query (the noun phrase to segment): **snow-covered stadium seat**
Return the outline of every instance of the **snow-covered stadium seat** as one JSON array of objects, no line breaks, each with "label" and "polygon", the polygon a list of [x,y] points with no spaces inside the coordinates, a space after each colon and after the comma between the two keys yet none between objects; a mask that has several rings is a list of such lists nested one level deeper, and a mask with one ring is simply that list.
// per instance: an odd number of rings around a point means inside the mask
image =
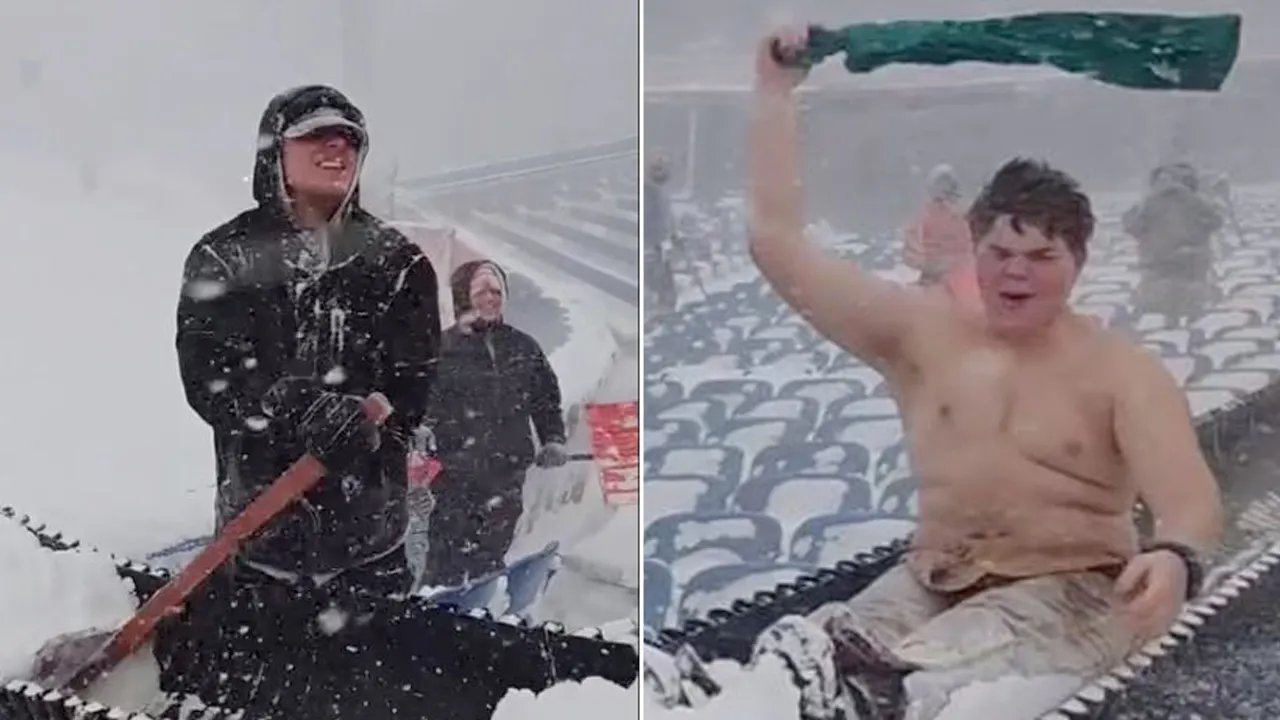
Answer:
[{"label": "snow-covered stadium seat", "polygon": [[687,445],[699,443],[703,436],[703,428],[698,421],[683,419],[674,419],[646,418],[644,424],[645,440],[646,446],[654,448],[669,445]]},{"label": "snow-covered stadium seat", "polygon": [[695,575],[686,583],[678,607],[678,615],[681,621],[704,616],[710,610],[727,607],[736,599],[753,597],[756,593],[774,590],[780,585],[792,582],[802,575],[813,570],[812,566],[789,563],[741,563],[706,568]]},{"label": "snow-covered stadium seat", "polygon": [[644,541],[645,557],[656,557],[674,568],[680,560],[700,552],[721,551],[743,562],[772,561],[782,554],[782,525],[775,519],[757,512],[719,512],[684,512],[655,520],[646,528]]},{"label": "snow-covered stadium seat", "polygon": [[790,444],[777,444],[764,449],[754,458],[744,481],[764,479],[779,479],[804,475],[829,475],[847,478],[866,478],[871,456],[869,448],[857,443],[829,443],[803,442]]},{"label": "snow-covered stadium seat", "polygon": [[802,475],[785,478],[765,478],[749,480],[738,487],[731,500],[731,509],[741,512],[761,513],[777,519],[781,527],[784,545],[795,529],[809,517],[828,512],[871,511],[874,492],[869,482],[860,477]]},{"label": "snow-covered stadium seat", "polygon": [[644,508],[646,524],[662,517],[689,512],[715,512],[725,510],[737,485],[732,481],[709,475],[655,475],[646,478]]},{"label": "snow-covered stadium seat", "polygon": [[704,398],[690,398],[676,402],[655,411],[651,417],[656,421],[687,421],[696,423],[704,437],[708,431],[721,427],[726,421],[728,417],[728,411],[723,401],[717,398],[708,397]]},{"label": "snow-covered stadium seat", "polygon": [[815,514],[798,527],[792,536],[789,545],[789,557],[791,562],[820,567],[831,567],[837,562],[903,537],[915,529],[915,521],[910,517],[864,511],[827,514]]},{"label": "snow-covered stadium seat", "polygon": [[671,446],[659,448],[645,448],[644,453],[644,474],[676,476],[699,475],[709,475],[721,478],[736,485],[741,477],[744,460],[742,450],[734,447],[701,444],[686,446]]},{"label": "snow-covered stadium seat", "polygon": [[667,616],[674,603],[674,583],[670,568],[663,562],[652,559],[646,559],[643,566],[643,602],[644,620],[646,627],[658,630],[668,625]]}]

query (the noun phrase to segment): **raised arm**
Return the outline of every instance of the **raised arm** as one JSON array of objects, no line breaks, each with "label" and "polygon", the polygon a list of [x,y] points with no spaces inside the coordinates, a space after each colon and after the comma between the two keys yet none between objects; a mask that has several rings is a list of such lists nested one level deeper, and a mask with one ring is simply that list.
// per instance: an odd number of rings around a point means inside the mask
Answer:
[{"label": "raised arm", "polygon": [[825,336],[881,371],[894,364],[918,312],[923,306],[922,294],[878,277],[850,261],[831,256],[805,237],[798,137],[798,110],[791,91],[803,79],[804,71],[780,66],[772,57],[771,46],[776,38],[784,49],[798,49],[804,46],[805,32],[783,33],[766,38],[758,48],[756,66],[757,76],[749,144],[750,200],[749,233],[751,255],[766,279],[780,296]]}]

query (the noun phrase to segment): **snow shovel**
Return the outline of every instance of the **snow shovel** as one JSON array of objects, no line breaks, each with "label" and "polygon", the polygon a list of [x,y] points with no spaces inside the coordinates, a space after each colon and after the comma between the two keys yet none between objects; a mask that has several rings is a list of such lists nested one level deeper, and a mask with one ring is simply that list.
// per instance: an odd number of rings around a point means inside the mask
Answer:
[{"label": "snow shovel", "polygon": [[630,505],[638,502],[639,486],[639,406],[637,401],[587,404],[588,424],[591,430],[592,455],[600,471],[601,490],[608,505]]},{"label": "snow shovel", "polygon": [[[115,630],[90,629],[62,635],[47,642],[37,654],[35,667],[36,681],[47,688],[81,692],[144,644],[161,621],[181,612],[181,606],[210,575],[238,552],[242,544],[294,501],[317,484],[326,472],[321,462],[309,453],[300,458],[230,522],[221,531],[182,571],[151,596],[131,618]],[[374,392],[364,402],[365,413],[381,426],[390,415],[392,408],[386,397]]]}]

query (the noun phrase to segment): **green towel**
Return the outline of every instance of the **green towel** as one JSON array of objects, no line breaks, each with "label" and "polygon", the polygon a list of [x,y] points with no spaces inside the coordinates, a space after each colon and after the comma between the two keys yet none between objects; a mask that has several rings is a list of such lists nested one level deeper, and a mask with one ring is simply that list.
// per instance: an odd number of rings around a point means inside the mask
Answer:
[{"label": "green towel", "polygon": [[1122,87],[1153,89],[1218,90],[1237,57],[1241,22],[1240,15],[1181,16],[1150,14],[1061,12],[969,21],[905,21],[857,24],[834,30],[811,27],[805,62],[815,63],[843,50],[847,70],[858,74],[893,63],[942,65],[965,61],[1015,65],[1049,65]]}]

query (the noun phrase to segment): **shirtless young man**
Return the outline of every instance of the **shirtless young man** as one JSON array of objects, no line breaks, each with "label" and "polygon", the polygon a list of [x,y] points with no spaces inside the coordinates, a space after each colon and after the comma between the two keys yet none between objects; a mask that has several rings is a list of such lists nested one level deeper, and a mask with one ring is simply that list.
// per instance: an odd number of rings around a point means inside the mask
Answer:
[{"label": "shirtless young man", "polygon": [[[801,50],[806,40],[803,32],[771,35],[760,44],[750,145],[751,253],[772,287],[822,333],[881,372],[890,384],[904,420],[913,467],[921,477],[919,525],[906,559],[849,602],[824,606],[807,618],[786,617],[763,634],[756,652],[785,655],[802,690],[802,712],[806,718],[876,717],[874,706],[899,708],[890,717],[933,718],[944,707],[951,692],[969,683],[1011,675],[1086,678],[1111,668],[1145,640],[1166,631],[1200,581],[1196,555],[1215,547],[1222,523],[1219,491],[1199,448],[1184,395],[1159,361],[1138,345],[1071,311],[1066,302],[1085,259],[1094,221],[1089,201],[1070,177],[1041,163],[1016,159],[999,170],[969,210],[982,308],[968,311],[940,290],[897,285],[825,252],[804,238],[796,107],[791,93],[805,73],[776,63],[769,49],[776,39],[787,53]],[[1140,496],[1156,517],[1155,538],[1141,544],[1130,512]]]}]

